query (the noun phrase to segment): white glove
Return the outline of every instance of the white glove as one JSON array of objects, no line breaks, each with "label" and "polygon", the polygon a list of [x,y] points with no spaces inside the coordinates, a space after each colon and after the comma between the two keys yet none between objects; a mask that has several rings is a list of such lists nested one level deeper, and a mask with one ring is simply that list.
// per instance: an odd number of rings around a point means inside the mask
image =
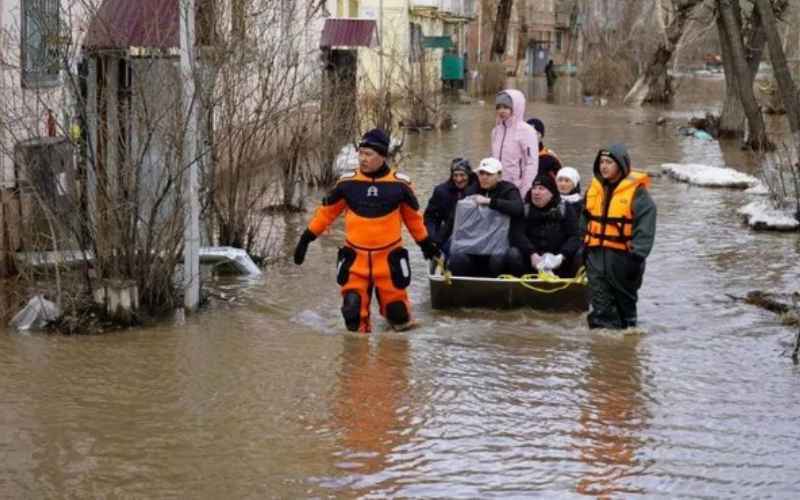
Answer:
[{"label": "white glove", "polygon": [[537,268],[540,271],[551,271],[558,268],[563,262],[564,258],[562,254],[554,255],[550,253],[545,253]]}]

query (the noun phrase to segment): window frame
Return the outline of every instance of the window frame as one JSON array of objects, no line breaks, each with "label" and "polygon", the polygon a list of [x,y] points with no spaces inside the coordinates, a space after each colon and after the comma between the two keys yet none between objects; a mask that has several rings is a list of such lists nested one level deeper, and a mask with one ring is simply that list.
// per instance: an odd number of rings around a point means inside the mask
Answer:
[{"label": "window frame", "polygon": [[[23,89],[44,89],[57,87],[61,85],[61,74],[60,59],[53,63],[51,59],[53,54],[57,54],[61,36],[62,21],[61,16],[61,0],[20,0],[20,26],[21,30],[20,43],[20,84]],[[37,21],[34,13],[37,8],[41,11],[46,22],[41,22],[39,26],[44,26],[41,47],[37,49],[39,59],[36,65],[29,66],[29,56],[32,50],[32,44],[28,44],[31,25]]]}]

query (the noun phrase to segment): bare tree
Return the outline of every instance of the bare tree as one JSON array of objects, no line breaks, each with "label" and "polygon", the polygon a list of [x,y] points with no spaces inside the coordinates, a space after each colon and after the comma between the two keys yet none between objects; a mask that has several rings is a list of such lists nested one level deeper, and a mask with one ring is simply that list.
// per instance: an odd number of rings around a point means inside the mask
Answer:
[{"label": "bare tree", "polygon": [[794,145],[800,155],[800,103],[795,83],[792,78],[786,59],[782,42],[777,28],[778,26],[775,10],[783,11],[787,2],[780,0],[775,3],[782,4],[775,7],[767,0],[756,0],[763,28],[766,35],[774,73],[787,115]]},{"label": "bare tree", "polygon": [[284,210],[301,209],[302,199],[300,191],[311,180],[311,170],[319,160],[320,139],[318,102],[321,90],[316,71],[316,49],[304,46],[304,34],[320,14],[319,6],[296,0],[277,2],[266,0],[233,0],[217,19],[219,38],[213,63],[214,73],[210,107],[214,112],[213,156],[215,163],[213,174],[205,177],[206,207],[209,238],[219,244],[235,246],[261,256],[268,252],[271,216],[276,206]]},{"label": "bare tree", "polygon": [[726,73],[726,79],[730,78],[735,80],[736,89],[747,120],[747,134],[744,142],[753,149],[766,148],[769,144],[762,114],[753,90],[754,71],[748,63],[744,45],[739,10],[738,0],[717,0],[717,6],[719,14],[718,24],[720,31],[720,37],[723,48],[723,56],[729,58],[731,73]]},{"label": "bare tree", "polygon": [[492,41],[491,54],[491,61],[502,61],[505,53],[513,5],[513,0],[498,0]]},{"label": "bare tree", "polygon": [[[650,58],[645,69],[640,75],[633,87],[628,93],[624,100],[626,104],[666,103],[671,101],[673,94],[672,78],[667,71],[669,62],[689,23],[696,7],[702,4],[704,0],[673,0],[672,6],[674,14],[671,20],[664,30],[664,37],[659,43],[655,51]],[[661,20],[661,16],[657,15],[658,19]]]},{"label": "bare tree", "polygon": [[744,75],[737,75],[736,68],[734,63],[735,57],[721,14],[718,12],[716,23],[719,35],[723,66],[725,71],[726,89],[725,99],[720,117],[719,132],[721,136],[743,136],[746,129],[746,117],[739,90],[740,85],[752,87],[761,61],[766,38],[760,21],[758,9],[751,8],[748,15],[742,12],[740,2],[735,2],[730,5],[735,22],[740,26],[742,41],[745,48],[745,59],[750,71],[749,75],[750,81],[743,81]]}]

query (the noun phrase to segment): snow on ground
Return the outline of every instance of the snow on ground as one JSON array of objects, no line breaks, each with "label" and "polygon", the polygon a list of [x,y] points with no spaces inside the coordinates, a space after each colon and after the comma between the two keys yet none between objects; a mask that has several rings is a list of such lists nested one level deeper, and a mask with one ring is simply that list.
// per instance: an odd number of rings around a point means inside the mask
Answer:
[{"label": "snow on ground", "polygon": [[769,195],[769,190],[767,186],[763,182],[759,182],[758,184],[745,190],[745,193],[749,195],[755,195],[760,196]]},{"label": "snow on ground", "polygon": [[730,168],[725,168],[699,164],[684,164],[666,163],[662,165],[662,170],[669,176],[679,181],[695,185],[707,187],[721,187],[739,189],[746,189],[755,187],[761,184],[759,180],[751,176]]},{"label": "snow on ground", "polygon": [[358,154],[354,146],[350,144],[343,146],[334,161],[334,170],[338,176],[355,171],[359,163],[358,158]]},{"label": "snow on ground", "polygon": [[751,202],[738,210],[738,213],[744,216],[747,223],[751,228],[762,230],[787,231],[796,231],[800,229],[800,222],[794,217],[793,210],[787,209],[782,210],[774,208],[767,199],[759,199]]}]

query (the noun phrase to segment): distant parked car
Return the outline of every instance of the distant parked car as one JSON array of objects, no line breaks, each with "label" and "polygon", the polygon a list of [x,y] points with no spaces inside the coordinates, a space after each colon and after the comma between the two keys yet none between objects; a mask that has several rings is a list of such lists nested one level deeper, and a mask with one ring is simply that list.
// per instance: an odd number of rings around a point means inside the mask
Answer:
[{"label": "distant parked car", "polygon": [[722,71],[722,59],[720,54],[707,53],[704,57],[705,65],[705,69],[711,71]]}]

